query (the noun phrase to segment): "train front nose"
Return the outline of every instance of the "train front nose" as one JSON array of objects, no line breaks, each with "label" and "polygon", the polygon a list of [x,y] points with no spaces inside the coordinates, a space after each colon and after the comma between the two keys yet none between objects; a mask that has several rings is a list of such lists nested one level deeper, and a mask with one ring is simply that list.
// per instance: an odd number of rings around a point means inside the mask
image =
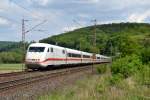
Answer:
[{"label": "train front nose", "polygon": [[41,67],[43,66],[41,65],[43,64],[39,63],[43,61],[45,56],[44,55],[44,49],[46,48],[42,47],[30,47],[26,55],[26,61],[25,59],[27,68],[32,69],[37,69]]},{"label": "train front nose", "polygon": [[46,66],[42,64],[44,63],[40,63],[43,62],[44,58],[44,55],[42,54],[28,54],[28,56],[26,58],[26,67],[29,69],[39,69],[44,67]]},{"label": "train front nose", "polygon": [[44,55],[42,54],[44,53],[38,52],[28,52],[26,56],[26,60],[29,61],[33,62],[37,62],[41,61]]}]

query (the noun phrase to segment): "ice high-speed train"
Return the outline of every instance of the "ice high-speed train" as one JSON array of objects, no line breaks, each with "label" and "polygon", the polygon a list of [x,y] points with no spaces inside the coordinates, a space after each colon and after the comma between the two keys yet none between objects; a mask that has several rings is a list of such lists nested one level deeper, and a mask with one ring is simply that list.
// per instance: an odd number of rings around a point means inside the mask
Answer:
[{"label": "ice high-speed train", "polygon": [[54,66],[58,66],[65,65],[65,66],[78,65],[90,64],[97,63],[107,63],[111,62],[111,58],[109,57],[104,56],[99,54],[94,55],[91,53],[81,51],[67,48],[62,47],[49,44],[43,43],[34,43],[30,45],[29,44],[26,55],[25,62],[27,69],[39,69],[46,68]]}]

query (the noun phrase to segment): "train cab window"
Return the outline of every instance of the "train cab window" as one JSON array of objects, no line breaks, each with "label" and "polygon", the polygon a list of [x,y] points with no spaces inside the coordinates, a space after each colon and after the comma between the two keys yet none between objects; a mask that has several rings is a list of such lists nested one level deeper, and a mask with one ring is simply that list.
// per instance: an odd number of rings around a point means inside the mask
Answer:
[{"label": "train cab window", "polygon": [[45,48],[46,47],[30,47],[29,50],[29,52],[44,52]]},{"label": "train cab window", "polygon": [[65,54],[65,50],[62,50],[62,53]]},{"label": "train cab window", "polygon": [[53,48],[51,48],[51,52],[53,52]]}]

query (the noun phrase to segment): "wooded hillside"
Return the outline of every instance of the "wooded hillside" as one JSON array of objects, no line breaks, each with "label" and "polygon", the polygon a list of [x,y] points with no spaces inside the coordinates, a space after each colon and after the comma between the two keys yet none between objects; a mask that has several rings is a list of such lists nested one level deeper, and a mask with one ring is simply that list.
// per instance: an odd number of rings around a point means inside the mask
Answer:
[{"label": "wooded hillside", "polygon": [[99,53],[107,55],[112,55],[128,53],[129,54],[133,52],[138,52],[141,48],[145,48],[142,46],[149,46],[150,44],[150,24],[146,24],[142,23],[141,24],[135,23],[121,23],[119,24],[111,24],[97,25],[96,31],[97,35],[97,47],[95,48],[91,45],[93,45],[93,38],[94,26],[91,26],[79,29],[69,32],[54,36],[46,38],[47,39],[40,40],[40,42],[48,43],[52,44],[56,44],[60,46],[81,50],[85,51],[92,52],[94,48],[97,53]]}]

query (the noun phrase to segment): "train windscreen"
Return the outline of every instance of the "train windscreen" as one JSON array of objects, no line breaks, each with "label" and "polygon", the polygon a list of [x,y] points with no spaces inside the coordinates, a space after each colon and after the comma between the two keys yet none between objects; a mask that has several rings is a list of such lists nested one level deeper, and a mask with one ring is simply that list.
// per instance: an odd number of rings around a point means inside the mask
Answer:
[{"label": "train windscreen", "polygon": [[29,52],[44,52],[45,48],[46,47],[30,47],[29,50]]}]

